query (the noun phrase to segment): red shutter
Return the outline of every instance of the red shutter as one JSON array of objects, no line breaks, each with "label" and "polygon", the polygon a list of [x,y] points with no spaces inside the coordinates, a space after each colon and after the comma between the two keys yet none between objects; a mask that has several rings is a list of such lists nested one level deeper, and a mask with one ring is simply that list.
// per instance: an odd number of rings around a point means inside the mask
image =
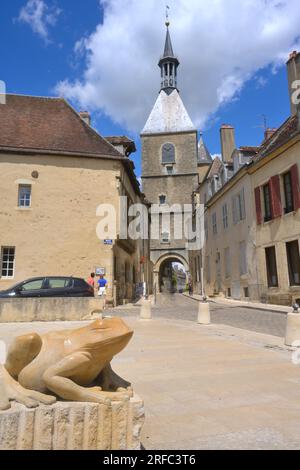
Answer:
[{"label": "red shutter", "polygon": [[283,212],[282,207],[281,196],[280,179],[279,175],[275,175],[277,176],[272,177],[270,181],[271,204],[272,210],[272,218],[276,218],[281,217]]},{"label": "red shutter", "polygon": [[256,187],[258,188],[255,188],[255,202],[256,206],[257,224],[260,225],[261,225],[263,221],[262,214],[261,196],[261,192],[260,187]]},{"label": "red shutter", "polygon": [[295,211],[299,209],[300,207],[300,193],[299,182],[298,165],[296,164],[290,169],[291,173],[292,187],[293,193],[294,209]]}]

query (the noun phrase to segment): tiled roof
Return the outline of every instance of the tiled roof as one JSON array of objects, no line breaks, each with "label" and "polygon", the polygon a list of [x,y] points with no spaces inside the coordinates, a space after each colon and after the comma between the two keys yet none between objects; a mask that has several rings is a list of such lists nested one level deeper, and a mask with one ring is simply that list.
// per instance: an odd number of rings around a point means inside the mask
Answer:
[{"label": "tiled roof", "polygon": [[212,163],[212,159],[211,155],[204,142],[202,135],[201,134],[198,146],[198,164],[210,164]]},{"label": "tiled roof", "polygon": [[260,148],[261,147],[247,146],[242,146],[238,149],[241,150],[243,152],[257,154],[259,152]]},{"label": "tiled roof", "polygon": [[289,140],[293,137],[293,135],[297,133],[298,129],[298,116],[294,115],[287,119],[279,129],[266,141],[262,145],[258,154],[254,159],[255,162],[263,158],[275,150],[283,145]]},{"label": "tiled roof", "polygon": [[119,146],[120,145],[126,147],[132,153],[136,152],[136,146],[134,141],[130,139],[126,136],[105,136],[105,139],[110,143],[115,146]]},{"label": "tiled roof", "polygon": [[219,157],[216,157],[213,161],[210,168],[206,178],[213,177],[211,176],[218,175],[223,164]]},{"label": "tiled roof", "polygon": [[6,95],[6,104],[0,106],[0,149],[37,150],[55,152],[61,153],[62,152],[79,154],[83,156],[86,154],[91,154],[99,157],[120,158],[121,154],[108,142],[80,118],[79,114],[62,98],[46,98],[16,95]]}]

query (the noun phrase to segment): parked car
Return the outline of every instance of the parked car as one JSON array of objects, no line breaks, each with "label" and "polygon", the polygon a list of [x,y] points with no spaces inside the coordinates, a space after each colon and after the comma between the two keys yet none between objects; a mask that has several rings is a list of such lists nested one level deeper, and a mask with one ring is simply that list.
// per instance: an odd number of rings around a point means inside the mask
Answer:
[{"label": "parked car", "polygon": [[34,278],[24,281],[5,291],[0,291],[0,298],[24,298],[47,297],[94,297],[94,290],[84,279],[69,277],[41,277],[39,278]]}]

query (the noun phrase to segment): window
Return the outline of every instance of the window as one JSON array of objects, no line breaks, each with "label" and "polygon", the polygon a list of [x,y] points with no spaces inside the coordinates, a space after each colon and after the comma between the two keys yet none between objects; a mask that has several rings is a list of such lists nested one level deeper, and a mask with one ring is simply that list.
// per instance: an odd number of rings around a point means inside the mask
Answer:
[{"label": "window", "polygon": [[278,273],[277,268],[276,253],[275,246],[267,248],[266,249],[266,259],[267,273],[268,287],[278,287]]},{"label": "window", "polygon": [[4,278],[13,278],[14,276],[15,262],[15,248],[13,247],[3,247],[1,251],[1,277]]},{"label": "window", "polygon": [[268,184],[263,187],[264,202],[265,214],[265,219],[264,217],[265,222],[272,220],[272,214],[271,197],[270,184]]},{"label": "window", "polygon": [[250,288],[246,287],[244,289],[244,296],[245,298],[249,298],[249,289]]},{"label": "window", "polygon": [[223,225],[225,231],[228,227],[228,208],[227,204],[224,204],[222,208],[223,220]]},{"label": "window", "polygon": [[31,281],[27,283],[22,286],[21,290],[26,292],[27,291],[39,290],[42,289],[44,278],[32,281]]},{"label": "window", "polygon": [[290,285],[293,286],[300,286],[300,264],[299,245],[298,240],[296,240],[286,244],[287,252],[287,256],[289,273]]},{"label": "window", "polygon": [[212,221],[213,233],[215,236],[217,233],[217,217],[216,213],[213,213],[212,217]]},{"label": "window", "polygon": [[166,169],[168,175],[172,175],[174,173],[173,168],[173,166],[167,166]]},{"label": "window", "polygon": [[230,249],[229,247],[224,250],[224,255],[225,273],[225,278],[229,278],[231,275],[231,264],[230,253]]},{"label": "window", "polygon": [[240,271],[240,275],[244,275],[247,274],[247,267],[246,248],[246,242],[244,241],[240,243],[239,250]]},{"label": "window", "polygon": [[166,196],[164,195],[160,195],[159,198],[159,204],[162,205],[166,204]]},{"label": "window", "polygon": [[246,215],[245,208],[245,202],[244,189],[242,189],[242,191],[233,197],[232,203],[233,221],[235,225],[241,221],[245,219]]},{"label": "window", "polygon": [[72,280],[69,278],[52,278],[54,279],[49,279],[49,286],[47,286],[51,289],[60,289],[68,287],[70,287],[71,283]]},{"label": "window", "polygon": [[27,208],[31,206],[31,186],[29,185],[19,185],[19,191],[18,202],[18,206],[21,207]]},{"label": "window", "polygon": [[285,213],[289,213],[294,211],[293,191],[292,183],[292,179],[291,172],[289,172],[283,175],[284,192],[285,196]]},{"label": "window", "polygon": [[170,241],[170,234],[167,232],[163,232],[161,237],[162,241],[162,243],[169,243]]},{"label": "window", "polygon": [[173,144],[167,143],[168,144],[164,144],[162,148],[162,164],[174,164],[175,162],[175,147]]},{"label": "window", "polygon": [[231,288],[228,288],[227,291],[227,297],[230,298],[231,298],[231,294],[232,296],[231,292]]}]

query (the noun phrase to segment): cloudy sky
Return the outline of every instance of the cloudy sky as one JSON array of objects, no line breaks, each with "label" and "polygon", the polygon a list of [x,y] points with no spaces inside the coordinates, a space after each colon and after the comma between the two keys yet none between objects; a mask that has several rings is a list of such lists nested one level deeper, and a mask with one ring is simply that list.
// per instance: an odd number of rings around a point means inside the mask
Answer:
[{"label": "cloudy sky", "polygon": [[[164,19],[166,2],[159,0],[16,0],[4,3],[0,19],[1,57],[0,80],[5,80],[9,92],[42,95],[62,95],[69,99],[77,109],[87,109],[93,113],[93,124],[103,135],[127,134],[137,139],[159,91],[160,79],[157,63],[162,52],[165,35]],[[263,113],[270,127],[276,127],[288,116],[289,110],[285,64],[289,52],[300,47],[300,5],[298,0],[166,0],[170,8],[171,32],[174,49],[181,63],[179,71],[179,86],[182,97],[194,123],[204,131],[207,144],[213,154],[219,152],[219,127],[223,122],[235,125],[238,145],[258,144],[262,139]],[[140,172],[139,151],[135,157],[138,172]]]}]

